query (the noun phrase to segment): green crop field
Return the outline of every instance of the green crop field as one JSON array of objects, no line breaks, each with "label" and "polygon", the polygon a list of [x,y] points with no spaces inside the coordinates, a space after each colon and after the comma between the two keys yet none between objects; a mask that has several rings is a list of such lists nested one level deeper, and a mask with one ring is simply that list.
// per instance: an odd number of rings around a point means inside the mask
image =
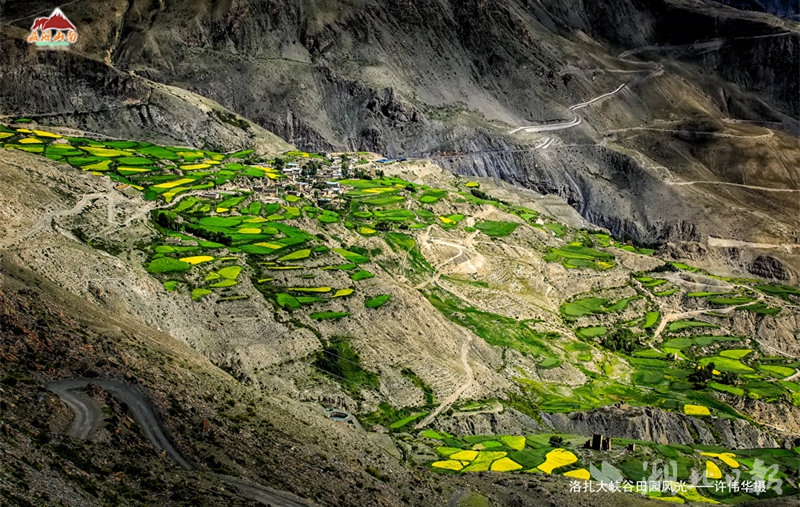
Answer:
[{"label": "green crop field", "polygon": [[283,256],[277,260],[281,262],[289,261],[300,260],[308,258],[311,254],[311,249],[302,249]]},{"label": "green crop field", "polygon": [[580,337],[585,338],[593,338],[605,335],[607,332],[607,328],[604,326],[595,326],[593,327],[587,327],[576,330],[576,334]]},{"label": "green crop field", "polygon": [[281,293],[276,295],[276,301],[279,306],[283,308],[290,309],[296,309],[300,307],[299,301],[294,297],[288,294]]},{"label": "green crop field", "polygon": [[365,302],[365,307],[374,309],[379,308],[385,304],[391,299],[392,295],[390,294],[385,294],[370,299]]},{"label": "green crop field", "polygon": [[729,349],[719,352],[719,355],[723,357],[735,359],[742,359],[753,351],[750,349]]},{"label": "green crop field", "polygon": [[739,360],[718,356],[713,357],[707,357],[699,359],[699,363],[704,366],[710,363],[714,363],[716,369],[723,372],[727,372],[739,374],[755,373],[754,369],[744,364]]},{"label": "green crop field", "polygon": [[778,378],[785,378],[794,375],[797,371],[793,368],[777,365],[759,365],[758,369],[762,371]]},{"label": "green crop field", "polygon": [[571,317],[577,317],[594,314],[601,314],[606,312],[606,306],[609,300],[601,298],[591,297],[587,298],[581,299],[562,305],[561,310],[564,315]]},{"label": "green crop field", "polygon": [[147,267],[147,271],[151,273],[160,273],[181,272],[188,271],[192,265],[186,262],[180,261],[180,260],[168,257],[162,257],[153,260]]},{"label": "green crop field", "polygon": [[659,312],[650,311],[652,312],[647,312],[645,316],[645,320],[642,326],[643,329],[648,329],[654,326],[659,322],[660,316]]},{"label": "green crop field", "polygon": [[514,232],[519,225],[519,224],[511,222],[491,221],[483,221],[476,224],[474,227],[490,237],[501,237],[506,236]]},{"label": "green crop field", "polygon": [[681,350],[694,346],[695,344],[694,340],[690,338],[674,338],[667,341],[662,344],[663,347],[672,349]]},{"label": "green crop field", "polygon": [[674,332],[683,330],[701,327],[716,328],[717,326],[713,324],[701,321],[685,320],[678,320],[680,321],[675,321],[669,324],[668,329],[670,332]]},{"label": "green crop field", "polygon": [[333,251],[343,257],[347,261],[355,264],[368,263],[369,259],[363,255],[359,254],[340,248],[334,248]]},{"label": "green crop field", "polygon": [[571,244],[560,248],[551,249],[543,259],[549,262],[561,262],[565,267],[570,269],[586,267],[598,270],[605,270],[614,267],[614,261],[615,257],[611,254],[577,244]]},{"label": "green crop field", "polygon": [[741,305],[754,302],[756,300],[750,297],[742,296],[730,296],[726,297],[710,297],[706,300],[710,303],[724,305]]},{"label": "green crop field", "polygon": [[350,275],[350,278],[354,281],[358,281],[365,280],[371,278],[372,278],[376,275],[373,274],[368,271],[362,270],[360,270]]}]

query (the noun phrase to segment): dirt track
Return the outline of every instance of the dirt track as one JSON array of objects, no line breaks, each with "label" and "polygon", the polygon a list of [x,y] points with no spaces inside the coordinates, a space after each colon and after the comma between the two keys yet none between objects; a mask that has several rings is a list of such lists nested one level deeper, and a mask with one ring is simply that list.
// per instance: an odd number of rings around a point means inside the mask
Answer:
[{"label": "dirt track", "polygon": [[[74,438],[84,440],[103,422],[104,415],[98,404],[83,391],[90,384],[94,384],[107,391],[121,402],[125,403],[144,434],[155,448],[166,453],[176,464],[188,471],[195,469],[169,441],[162,430],[150,405],[142,392],[134,386],[121,381],[110,379],[95,379],[80,378],[56,381],[48,385],[47,389],[58,395],[76,415],[67,434]],[[267,505],[278,507],[306,507],[315,505],[289,492],[277,490],[248,479],[216,474],[210,474],[214,478],[237,488],[243,496]]]}]

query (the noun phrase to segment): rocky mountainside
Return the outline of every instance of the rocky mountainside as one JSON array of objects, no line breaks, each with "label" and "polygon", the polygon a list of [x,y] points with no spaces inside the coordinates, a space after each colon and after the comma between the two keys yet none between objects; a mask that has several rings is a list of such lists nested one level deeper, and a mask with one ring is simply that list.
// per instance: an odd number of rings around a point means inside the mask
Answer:
[{"label": "rocky mountainside", "polygon": [[[792,505],[800,483],[800,200],[799,28],[797,22],[704,0],[311,1],[88,1],[61,6],[80,35],[67,51],[40,51],[27,42],[31,21],[57,7],[49,1],[3,3],[0,34],[0,443],[0,499],[14,505],[160,504],[411,505],[650,505],[662,494],[635,487],[669,463],[669,484],[694,481],[685,491],[664,493],[674,502],[713,501]],[[589,479],[629,486],[627,493],[574,494]],[[738,491],[718,487],[733,475],[751,485]],[[597,432],[607,447],[584,443]]]},{"label": "rocky mountainside", "polygon": [[778,16],[800,21],[800,4],[795,0],[721,0],[722,3],[741,9],[765,12]]},{"label": "rocky mountainside", "polygon": [[[796,493],[798,466],[800,289],[779,282],[780,264],[763,256],[753,261],[769,279],[725,275],[670,259],[670,252],[635,247],[591,225],[563,201],[513,187],[499,180],[459,178],[426,161],[380,164],[373,153],[324,155],[292,150],[266,158],[252,149],[223,153],[130,140],[99,139],[73,129],[47,127],[24,118],[0,128],[3,141],[0,198],[3,291],[1,296],[3,409],[0,444],[12,460],[5,464],[0,492],[16,504],[86,504],[92,498],[132,504],[192,502],[200,494],[230,505],[245,501],[330,504],[427,505],[447,500],[457,505],[548,502],[557,505],[617,504],[644,498],[569,494],[568,478],[635,482],[653,460],[676,459],[676,480],[689,481],[713,454],[727,472],[734,462],[753,481],[763,476],[763,460],[781,470],[781,501]],[[593,432],[611,436],[614,448],[603,455],[582,445]],[[329,181],[345,161],[358,178]],[[675,499],[709,499],[694,486]],[[59,399],[77,412],[74,422]]]},{"label": "rocky mountainside", "polygon": [[[74,51],[62,55],[36,51],[24,41],[32,11],[48,3],[7,5],[3,30],[3,75],[0,87],[3,114],[47,117],[52,122],[102,133],[141,134],[134,137],[217,147],[225,130],[264,127],[303,149],[371,150],[390,156],[428,156],[455,173],[498,177],[521,186],[561,196],[591,222],[643,243],[692,241],[708,245],[709,237],[763,244],[791,244],[797,241],[798,121],[798,24],[698,0],[574,2],[380,2],[362,0],[343,3],[239,1],[209,5],[192,2],[85,2],[64,11],[75,19],[81,35]],[[206,96],[229,110],[220,116],[208,105],[200,119],[181,105]],[[619,92],[574,111],[568,108],[615,91]],[[737,213],[725,213],[729,202],[737,202]],[[522,125],[538,127],[509,134]],[[774,255],[786,260],[779,247]]]}]

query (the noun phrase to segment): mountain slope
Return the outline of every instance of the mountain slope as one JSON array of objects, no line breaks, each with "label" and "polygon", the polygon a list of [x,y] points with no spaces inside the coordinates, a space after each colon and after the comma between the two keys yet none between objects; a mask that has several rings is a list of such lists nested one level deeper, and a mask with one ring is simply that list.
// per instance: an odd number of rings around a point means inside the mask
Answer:
[{"label": "mountain slope", "polygon": [[[471,477],[469,471],[550,470],[547,453],[563,453],[587,470],[608,459],[626,480],[634,480],[643,460],[676,454],[686,472],[704,464],[695,446],[710,446],[744,460],[771,458],[791,476],[796,473],[792,448],[800,427],[796,381],[800,319],[797,288],[756,279],[717,275],[627,244],[590,225],[562,203],[489,181],[462,180],[423,160],[381,165],[343,153],[337,161],[294,150],[266,161],[250,152],[220,153],[131,141],[66,136],[25,121],[0,129],[4,140],[2,214],[7,217],[2,242],[7,298],[4,333],[10,333],[4,377],[20,400],[53,381],[98,377],[98,401],[122,416],[106,378],[142,382],[145,392],[168,388],[168,406],[155,397],[154,410],[192,471],[171,470],[167,484],[152,484],[139,492],[151,501],[169,494],[186,475],[200,488],[240,475],[323,503],[428,503],[474,491],[502,504],[522,494],[523,502],[541,500],[544,491],[522,492],[529,480],[548,484],[554,479],[511,479],[506,490],[493,491],[494,475]],[[67,414],[46,431],[33,422],[52,418],[60,406],[53,397],[46,408],[9,413],[14,430],[41,434],[33,448],[47,470],[55,466],[48,437],[65,442]],[[45,313],[65,334],[53,353],[28,315]],[[620,448],[605,457],[581,446],[590,431],[609,434]],[[320,489],[327,480],[363,476],[375,489]],[[175,363],[174,377],[162,372],[160,347],[137,335],[163,343]],[[80,335],[61,309],[73,299],[72,313],[96,334]],[[347,159],[359,178],[328,180]],[[52,355],[75,348],[79,338],[92,346],[57,362]],[[264,466],[277,459],[296,466],[265,476]],[[126,445],[147,446],[147,439],[135,431],[124,435]],[[92,487],[113,493],[91,481],[63,495],[73,499]],[[111,451],[89,441],[78,448],[100,456]],[[247,454],[253,442],[274,442],[275,447]],[[440,475],[414,468],[419,465],[463,473]],[[156,365],[127,359],[137,349]],[[567,495],[564,481],[543,487]],[[37,479],[15,479],[12,493]],[[220,435],[210,443],[202,435],[217,427]],[[634,439],[638,451],[624,449],[624,439]],[[784,496],[795,493],[792,481],[784,484]],[[20,291],[20,284],[36,286],[39,292]],[[306,465],[317,454],[326,465]],[[42,307],[41,298],[53,300],[54,307]],[[110,473],[102,466],[89,477]],[[86,462],[70,458],[79,470]],[[114,428],[115,418],[100,425]]]},{"label": "mountain slope", "polygon": [[[23,69],[14,75],[32,84],[26,97],[12,94],[16,81],[4,84],[6,115],[51,114],[53,97],[70,97],[70,90],[51,92],[36,85],[63,73],[81,82],[89,75],[107,75],[108,82],[139,83],[138,77],[190,90],[214,100],[304,149],[366,149],[394,156],[429,156],[455,173],[493,176],[564,198],[592,222],[640,242],[687,241],[707,243],[709,236],[758,243],[790,243],[797,228],[798,94],[796,71],[799,40],[796,23],[698,1],[520,2],[451,2],[379,3],[365,0],[333,4],[313,2],[241,2],[208,6],[183,1],[158,6],[145,2],[119,3],[109,16],[98,4],[86,3],[72,15],[84,23],[76,53],[62,58],[35,52],[19,40],[3,43],[13,48],[3,65]],[[107,117],[94,120],[91,106],[78,116],[57,120],[103,132],[135,132]],[[577,113],[581,125],[550,132],[508,134],[517,127],[570,122]],[[186,114],[162,107],[154,115],[163,133]],[[617,94],[575,112],[568,108],[616,90],[625,85]],[[103,81],[87,82],[83,102],[103,92]],[[24,19],[27,7],[10,5],[9,17]],[[204,129],[179,136],[195,144]],[[132,77],[98,66],[100,59]],[[726,203],[736,201],[739,213],[726,213]],[[29,68],[49,69],[47,75],[30,74]],[[142,123],[138,115],[117,122]],[[642,184],[631,193],[630,180]]]}]

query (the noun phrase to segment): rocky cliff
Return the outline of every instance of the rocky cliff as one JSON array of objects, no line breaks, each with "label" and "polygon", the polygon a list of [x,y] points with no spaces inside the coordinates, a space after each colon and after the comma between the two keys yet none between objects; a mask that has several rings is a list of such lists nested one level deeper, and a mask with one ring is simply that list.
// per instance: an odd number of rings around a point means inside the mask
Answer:
[{"label": "rocky cliff", "polygon": [[[617,0],[602,2],[453,2],[428,0],[413,3],[361,0],[337,5],[312,2],[231,2],[212,5],[183,2],[86,3],[66,8],[82,33],[74,51],[67,53],[37,52],[24,42],[31,9],[17,4],[6,6],[6,17],[16,21],[3,29],[2,114],[48,117],[52,122],[149,139],[157,132],[162,140],[209,147],[248,145],[267,128],[300,148],[370,150],[393,156],[431,156],[457,173],[494,176],[564,197],[590,221],[644,243],[677,240],[704,241],[712,229],[724,236],[752,241],[763,211],[765,194],[754,188],[735,197],[745,201],[742,214],[722,225],[706,207],[717,210],[735,187],[710,185],[699,195],[690,188],[671,186],[671,182],[699,180],[770,187],[773,179],[795,189],[798,143],[794,136],[734,143],[737,138],[758,137],[758,127],[735,130],[719,120],[733,118],[783,132],[796,132],[800,106],[796,71],[800,39],[792,23],[700,2]],[[551,124],[572,120],[576,113],[585,121],[572,128],[533,135],[508,132],[516,126]],[[730,152],[731,166],[685,151],[698,137],[714,151]],[[616,89],[626,83],[621,93],[573,113],[568,107]],[[212,99],[200,117],[184,106],[200,97]],[[796,207],[771,214],[792,230]],[[749,159],[760,166],[758,173],[746,174]],[[773,227],[770,234],[783,234],[782,227]]]}]

